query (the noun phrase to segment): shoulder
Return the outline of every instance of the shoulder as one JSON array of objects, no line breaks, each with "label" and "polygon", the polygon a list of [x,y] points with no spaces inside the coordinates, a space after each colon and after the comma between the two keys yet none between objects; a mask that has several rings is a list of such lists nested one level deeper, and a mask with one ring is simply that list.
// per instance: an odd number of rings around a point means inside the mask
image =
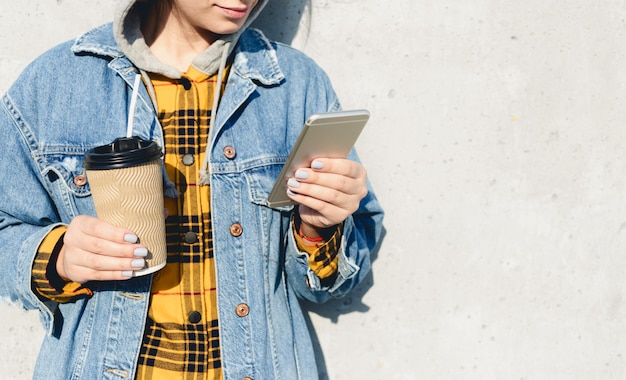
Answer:
[{"label": "shoulder", "polygon": [[240,45],[243,51],[247,51],[249,53],[256,52],[271,58],[275,58],[281,66],[288,65],[304,66],[309,69],[320,69],[317,63],[310,57],[303,52],[293,47],[283,43],[271,40],[265,36],[265,35],[260,29],[249,28],[240,36]]},{"label": "shoulder", "polygon": [[112,57],[83,50],[76,50],[81,37],[66,41],[51,48],[30,62],[11,85],[7,92],[16,107],[23,109],[35,109],[44,101],[50,108],[54,104],[58,105],[60,110],[72,98],[95,96],[96,92],[108,96],[115,86],[121,86],[122,82],[113,70],[109,67]]},{"label": "shoulder", "polygon": [[240,37],[237,50],[236,67],[243,76],[256,80],[264,85],[285,84],[289,87],[295,86],[326,91],[332,88],[329,78],[323,69],[310,57],[297,49],[282,43],[270,40],[258,29],[248,28]]},{"label": "shoulder", "polygon": [[48,70],[61,69],[66,65],[63,65],[75,55],[71,50],[72,45],[74,44],[74,40],[69,40],[55,46],[47,50],[36,58],[26,67],[25,72],[33,71],[33,73],[46,73]]},{"label": "shoulder", "polygon": [[282,43],[270,40],[260,31],[256,29],[247,29],[240,37],[234,64],[235,71],[241,78],[251,80],[261,87],[270,91],[276,96],[281,95],[293,102],[296,98],[306,100],[308,106],[317,110],[324,110],[339,109],[339,104],[330,79],[324,70],[310,57],[297,49]]},{"label": "shoulder", "polygon": [[43,77],[50,79],[72,75],[76,80],[76,74],[88,74],[94,65],[99,66],[106,66],[110,60],[121,55],[112,37],[110,24],[105,24],[89,31],[73,39],[61,43],[51,48],[40,55],[31,62],[22,73],[21,77],[31,79]]},{"label": "shoulder", "polygon": [[72,62],[74,54],[70,51],[74,41],[66,41],[49,49],[40,55],[28,64],[13,83],[7,92],[17,103],[21,99],[27,103],[34,101],[41,96],[49,96],[59,77],[63,77],[62,81],[71,82],[71,76],[64,74],[73,71],[69,66],[75,66]]}]

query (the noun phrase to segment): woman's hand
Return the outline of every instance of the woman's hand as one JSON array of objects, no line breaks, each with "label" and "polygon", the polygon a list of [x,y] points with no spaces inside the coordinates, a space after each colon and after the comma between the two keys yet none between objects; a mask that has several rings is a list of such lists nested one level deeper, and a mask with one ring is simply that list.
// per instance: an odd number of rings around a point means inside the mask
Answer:
[{"label": "woman's hand", "polygon": [[299,211],[302,222],[302,231],[306,236],[313,237],[319,236],[318,231],[341,223],[358,209],[360,202],[368,192],[366,184],[367,173],[363,166],[354,161],[342,159],[317,158],[311,164],[311,168],[301,168],[296,171],[294,176],[288,180],[288,196],[299,204]]},{"label": "woman's hand", "polygon": [[131,278],[134,271],[144,268],[145,264],[144,259],[148,252],[146,248],[137,244],[138,238],[131,231],[114,226],[91,216],[82,215],[73,219],[69,225],[64,237],[64,244],[56,261],[56,269],[60,277],[66,281],[70,280],[82,284],[94,280],[123,280]]}]

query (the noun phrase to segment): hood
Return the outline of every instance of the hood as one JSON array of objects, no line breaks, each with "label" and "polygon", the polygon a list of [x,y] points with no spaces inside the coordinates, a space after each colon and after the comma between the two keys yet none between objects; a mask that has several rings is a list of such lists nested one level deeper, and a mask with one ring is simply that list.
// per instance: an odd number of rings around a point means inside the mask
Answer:
[{"label": "hood", "polygon": [[[176,68],[162,63],[152,54],[144,39],[140,29],[140,20],[138,9],[142,3],[146,3],[150,0],[118,0],[113,21],[113,32],[121,51],[141,70],[161,74],[174,79],[180,78],[180,72]],[[233,50],[241,33],[256,19],[269,0],[259,0],[257,4],[243,26],[236,34],[226,35],[213,43],[210,47],[195,58],[192,63],[193,67],[209,75],[219,72],[221,58],[225,55],[228,56]]]}]

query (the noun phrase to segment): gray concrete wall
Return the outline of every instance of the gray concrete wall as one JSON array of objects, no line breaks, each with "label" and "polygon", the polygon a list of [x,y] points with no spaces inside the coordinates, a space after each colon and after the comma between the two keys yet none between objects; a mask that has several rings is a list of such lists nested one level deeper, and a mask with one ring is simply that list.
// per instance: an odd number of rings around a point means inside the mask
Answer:
[{"label": "gray concrete wall", "polygon": [[[276,1],[263,22],[274,37],[289,42],[311,55],[328,71],[346,108],[370,108],[373,117],[357,146],[387,213],[386,237],[376,257],[371,280],[351,297],[320,307],[309,307],[324,378],[336,380],[367,379],[547,379],[626,379],[626,203],[625,110],[626,98],[626,4],[616,0],[591,1],[397,0],[384,2],[369,0]],[[3,0],[0,4],[0,90],[4,92],[25,64],[46,48],[110,18],[113,2],[89,0],[33,0],[20,2]],[[0,371],[2,378],[27,379],[42,335],[36,316],[3,304],[0,308]]]}]

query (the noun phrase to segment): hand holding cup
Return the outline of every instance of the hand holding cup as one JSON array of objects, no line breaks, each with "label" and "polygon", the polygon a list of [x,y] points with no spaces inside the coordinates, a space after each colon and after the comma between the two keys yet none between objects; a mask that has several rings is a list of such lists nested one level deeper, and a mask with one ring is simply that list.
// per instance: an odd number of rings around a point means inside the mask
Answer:
[{"label": "hand holding cup", "polygon": [[89,281],[124,280],[133,276],[134,271],[144,268],[147,249],[137,242],[137,236],[129,230],[115,226],[91,216],[82,215],[75,218],[69,225],[64,237],[64,243],[56,262],[56,269],[61,278],[67,281],[72,281],[83,284]]}]

